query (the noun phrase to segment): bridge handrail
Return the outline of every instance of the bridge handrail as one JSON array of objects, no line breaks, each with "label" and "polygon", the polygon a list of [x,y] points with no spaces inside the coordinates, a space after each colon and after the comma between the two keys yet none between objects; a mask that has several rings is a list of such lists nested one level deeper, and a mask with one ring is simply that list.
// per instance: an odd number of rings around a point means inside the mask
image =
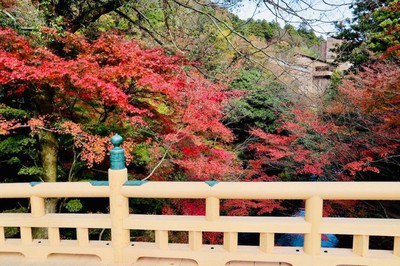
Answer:
[{"label": "bridge handrail", "polygon": [[[119,146],[122,140],[117,139],[112,155],[108,181],[57,183],[24,183],[0,184],[0,198],[30,198],[30,213],[0,213],[0,252],[18,252],[31,259],[45,259],[50,255],[56,253],[79,254],[94,254],[106,262],[130,264],[136,262],[139,258],[151,256],[192,259],[200,265],[224,265],[230,261],[265,261],[288,262],[294,265],[322,265],[326,266],[352,263],[356,264],[396,266],[400,265],[400,219],[381,219],[333,218],[323,217],[323,200],[400,200],[400,183],[396,182],[219,182],[215,181],[201,182],[152,182],[128,181],[127,169],[123,167],[123,151]],[[220,216],[220,201],[225,199],[246,199],[305,200],[305,217],[244,217]],[[129,198],[205,199],[205,216],[156,215],[132,214],[129,207]],[[110,198],[110,214],[90,214],[46,213],[45,203],[48,198]],[[345,234],[353,235],[353,246],[351,250],[321,248],[321,234]],[[277,247],[274,242],[275,233],[304,234],[304,247]],[[389,251],[372,251],[369,247],[370,235],[386,236],[393,237],[393,249]],[[238,232],[259,232],[260,240],[258,247],[238,247]],[[152,230],[155,234],[155,243],[139,243],[131,241],[130,230]],[[89,241],[89,232],[91,228],[111,228],[111,241]],[[203,244],[202,232],[223,232],[223,245],[219,246]],[[169,243],[169,231],[188,231],[188,243],[178,245]],[[76,240],[67,241],[60,238],[60,228],[76,228]],[[33,227],[44,227],[48,229],[48,239],[33,239],[32,232]],[[9,239],[4,236],[6,227],[20,227],[20,239]]]},{"label": "bridge handrail", "polygon": [[[216,197],[220,199],[283,199],[304,200],[312,197],[317,196],[325,200],[400,200],[400,182],[220,182],[211,187],[205,182],[164,182],[158,181],[154,182],[150,181],[138,186],[127,186],[123,185],[120,190],[122,195],[127,197],[146,198],[199,198]],[[28,198],[34,196],[49,198],[70,197],[95,198],[110,197],[110,187],[106,185],[99,186],[93,185],[89,182],[59,182],[55,183],[38,183],[34,185],[27,183],[16,183],[0,184],[0,198]]]}]

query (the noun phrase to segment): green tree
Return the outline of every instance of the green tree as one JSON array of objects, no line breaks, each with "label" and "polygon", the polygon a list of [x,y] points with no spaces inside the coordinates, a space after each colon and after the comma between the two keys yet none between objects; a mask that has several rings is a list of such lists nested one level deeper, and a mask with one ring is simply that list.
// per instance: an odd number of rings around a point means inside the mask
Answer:
[{"label": "green tree", "polygon": [[243,91],[244,95],[238,99],[232,100],[231,104],[228,108],[226,122],[228,126],[232,129],[236,136],[236,143],[243,143],[250,135],[249,131],[253,128],[261,128],[265,131],[270,132],[275,130],[276,126],[276,121],[278,117],[279,109],[283,99],[280,99],[276,92],[283,91],[283,85],[272,81],[265,80],[260,71],[255,69],[249,70],[242,70],[239,75],[238,78],[233,81],[232,86],[236,89]]},{"label": "green tree", "polygon": [[339,33],[334,37],[345,40],[343,44],[335,49],[336,53],[338,54],[337,61],[342,62],[348,61],[352,63],[355,69],[367,63],[371,60],[377,60],[375,55],[379,56],[389,48],[400,43],[400,35],[398,29],[399,24],[400,10],[391,8],[399,3],[395,0],[363,1],[359,0],[353,4],[353,18],[341,23],[336,24]]}]

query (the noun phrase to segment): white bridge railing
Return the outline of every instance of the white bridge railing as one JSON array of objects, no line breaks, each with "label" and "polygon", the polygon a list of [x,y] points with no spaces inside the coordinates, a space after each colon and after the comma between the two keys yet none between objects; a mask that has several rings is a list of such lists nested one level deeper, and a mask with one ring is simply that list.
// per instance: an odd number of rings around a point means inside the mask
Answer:
[{"label": "white bridge railing", "polygon": [[[131,265],[140,259],[150,257],[187,259],[198,265],[210,266],[224,265],[235,261],[282,262],[282,265],[304,266],[317,265],[375,265],[396,266],[400,265],[400,220],[394,219],[323,218],[323,200],[400,200],[400,183],[382,182],[283,182],[261,183],[222,182],[218,183],[196,182],[145,182],[127,181],[127,169],[115,170],[109,169],[109,182],[42,183],[34,184],[24,183],[0,184],[0,198],[30,198],[31,213],[0,213],[0,253],[19,253],[29,260],[46,259],[53,254],[81,254],[98,256],[103,262]],[[236,217],[220,215],[220,203],[221,199],[292,199],[305,201],[305,217]],[[163,198],[206,199],[206,216],[188,216],[129,214],[129,198]],[[45,213],[45,200],[51,198],[109,198],[111,211],[107,214],[91,214]],[[353,249],[321,248],[321,234],[353,235]],[[304,234],[304,247],[281,247],[274,244],[275,233]],[[369,236],[386,236],[394,238],[393,250],[369,250]],[[260,234],[260,246],[238,246],[238,232],[252,232]],[[151,230],[155,232],[155,241],[150,243],[130,241],[130,230]],[[89,240],[89,228],[111,228],[111,241],[97,241]],[[202,232],[223,232],[223,245],[203,245]],[[168,231],[181,231],[188,232],[188,243],[184,244],[169,243]],[[76,228],[76,240],[60,240],[60,228]],[[40,227],[48,229],[48,239],[32,239],[32,228]],[[20,231],[20,239],[5,239],[5,230],[9,227],[18,227]]]}]

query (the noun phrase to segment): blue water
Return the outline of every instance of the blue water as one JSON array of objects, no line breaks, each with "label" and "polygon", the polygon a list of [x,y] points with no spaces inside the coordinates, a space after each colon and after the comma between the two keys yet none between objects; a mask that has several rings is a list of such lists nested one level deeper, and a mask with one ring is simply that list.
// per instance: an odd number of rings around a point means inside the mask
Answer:
[{"label": "blue water", "polygon": [[[284,246],[288,246],[303,247],[304,237],[303,235],[295,234],[283,234],[278,237],[277,236],[276,243],[278,245]],[[322,237],[321,247],[326,248],[331,248],[335,247],[339,244],[339,240],[338,239],[335,235],[331,234],[324,234]],[[298,217],[304,217],[305,213],[304,209],[301,209],[293,216]]]}]

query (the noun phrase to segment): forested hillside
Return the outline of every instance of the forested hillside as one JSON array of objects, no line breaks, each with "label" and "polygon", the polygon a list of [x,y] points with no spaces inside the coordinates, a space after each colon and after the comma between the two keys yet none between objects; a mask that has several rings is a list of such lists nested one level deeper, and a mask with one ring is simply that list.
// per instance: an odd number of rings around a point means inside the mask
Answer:
[{"label": "forested hillside", "polygon": [[[115,132],[123,136],[130,178],[136,180],[203,181],[208,180],[264,182],[275,181],[323,181],[398,180],[400,135],[399,97],[400,1],[353,1],[353,19],[337,24],[337,38],[344,40],[344,44],[335,49],[338,55],[336,63],[352,62],[352,69],[345,73],[335,72],[320,107],[311,109],[286,71],[279,68],[284,64],[294,65],[293,57],[298,54],[318,59],[323,38],[314,33],[311,22],[305,18],[298,27],[278,24],[274,17],[264,20],[243,20],[229,11],[236,4],[229,1],[212,2],[184,1],[121,1],[63,0],[55,1],[1,0],[0,6],[0,182],[65,182],[107,179],[109,140]],[[246,201],[226,201],[222,211],[232,215],[247,214],[265,215],[293,209],[280,202]],[[137,205],[152,212],[176,213],[195,212],[200,214],[205,208],[197,201],[164,201]],[[55,199],[46,206],[52,212],[63,210],[82,212],[89,209],[78,201]],[[367,206],[352,202],[347,209],[355,214],[373,212],[378,216],[392,213],[393,205]],[[333,213],[343,209],[335,203],[327,211]],[[273,1],[265,1],[265,5],[283,8]]]}]

